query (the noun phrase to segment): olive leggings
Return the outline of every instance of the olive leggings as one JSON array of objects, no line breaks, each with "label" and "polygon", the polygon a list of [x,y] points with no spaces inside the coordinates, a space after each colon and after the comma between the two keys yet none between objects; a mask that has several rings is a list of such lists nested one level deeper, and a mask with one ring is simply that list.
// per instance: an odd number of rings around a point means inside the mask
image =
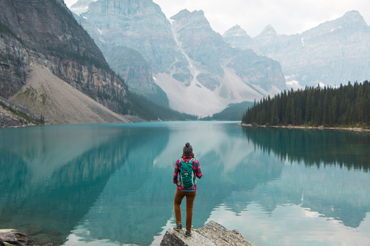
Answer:
[{"label": "olive leggings", "polygon": [[193,206],[194,200],[196,195],[196,191],[192,192],[182,192],[184,191],[177,190],[175,195],[174,202],[174,206],[176,221],[177,224],[181,224],[181,210],[180,206],[183,198],[186,196],[186,230],[190,232],[192,224]]}]

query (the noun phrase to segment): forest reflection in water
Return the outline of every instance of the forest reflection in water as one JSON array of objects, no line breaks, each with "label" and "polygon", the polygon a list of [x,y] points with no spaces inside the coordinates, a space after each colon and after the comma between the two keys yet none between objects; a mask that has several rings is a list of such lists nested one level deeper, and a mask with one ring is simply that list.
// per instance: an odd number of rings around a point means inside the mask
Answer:
[{"label": "forest reflection in water", "polygon": [[305,130],[299,129],[247,127],[243,127],[243,131],[248,140],[252,141],[255,146],[259,148],[264,152],[273,153],[282,159],[287,157],[289,161],[303,163],[308,166],[316,166],[337,165],[351,169],[359,169],[368,172],[370,167],[370,132],[360,132],[329,130],[315,130],[309,129]]},{"label": "forest reflection in water", "polygon": [[[246,128],[234,123],[206,122],[166,122],[123,125],[90,125],[56,126],[0,130],[0,187],[3,192],[0,198],[0,220],[2,227],[16,228],[36,237],[42,241],[57,244],[76,245],[93,243],[98,244],[119,244],[156,245],[154,238],[173,225],[173,199],[175,187],[172,183],[173,162],[181,155],[182,145],[188,141],[193,145],[196,157],[200,161],[204,176],[199,182],[199,189],[195,203],[193,227],[201,227],[208,219],[213,219],[232,229],[238,229],[247,238],[254,239],[258,245],[277,245],[272,226],[282,217],[293,223],[278,233],[294,241],[300,236],[289,233],[299,228],[312,237],[308,241],[313,245],[313,238],[318,236],[314,227],[305,226],[300,223],[309,215],[317,213],[319,217],[342,222],[342,230],[347,227],[362,230],[366,216],[370,209],[370,182],[368,170],[368,157],[369,136],[354,133],[313,131],[292,131],[281,129]],[[329,227],[321,235],[344,233]],[[309,210],[298,216],[289,214],[302,209]],[[316,221],[320,227],[331,223]],[[256,217],[250,218],[258,210],[263,212]],[[364,241],[370,237],[360,237]]]}]

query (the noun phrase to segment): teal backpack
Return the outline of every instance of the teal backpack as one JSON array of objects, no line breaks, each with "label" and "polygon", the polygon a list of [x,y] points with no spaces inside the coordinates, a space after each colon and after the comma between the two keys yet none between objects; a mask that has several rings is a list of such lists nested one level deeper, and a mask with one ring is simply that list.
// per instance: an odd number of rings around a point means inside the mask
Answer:
[{"label": "teal backpack", "polygon": [[194,159],[190,159],[192,160],[189,162],[184,162],[181,158],[180,177],[180,186],[184,188],[185,189],[191,189],[195,186],[196,182],[195,177],[193,170],[193,163]]}]

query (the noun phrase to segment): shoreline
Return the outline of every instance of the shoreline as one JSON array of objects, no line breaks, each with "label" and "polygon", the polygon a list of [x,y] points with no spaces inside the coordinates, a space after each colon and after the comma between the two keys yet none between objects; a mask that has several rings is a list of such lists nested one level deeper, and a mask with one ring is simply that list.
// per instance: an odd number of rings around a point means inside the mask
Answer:
[{"label": "shoreline", "polygon": [[240,123],[241,126],[248,127],[253,127],[272,128],[279,128],[298,129],[305,129],[324,130],[342,130],[360,132],[370,132],[370,129],[366,129],[358,127],[327,127],[321,126],[317,127],[309,126],[275,126],[257,125],[253,126],[252,124],[248,124]]}]

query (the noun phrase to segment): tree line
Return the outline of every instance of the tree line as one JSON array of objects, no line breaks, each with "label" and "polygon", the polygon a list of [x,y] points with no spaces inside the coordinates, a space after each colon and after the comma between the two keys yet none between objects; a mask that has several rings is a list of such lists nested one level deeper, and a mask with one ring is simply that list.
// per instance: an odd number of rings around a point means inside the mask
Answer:
[{"label": "tree line", "polygon": [[349,81],[347,86],[341,84],[339,88],[327,87],[307,87],[304,89],[295,91],[291,90],[282,92],[271,99],[270,96],[262,99],[257,103],[255,102],[253,107],[249,108],[243,115],[242,119],[242,123],[248,124],[267,125],[292,125],[323,126],[333,127],[342,126],[370,126],[370,84],[367,80],[362,83],[355,82],[353,85]]}]

